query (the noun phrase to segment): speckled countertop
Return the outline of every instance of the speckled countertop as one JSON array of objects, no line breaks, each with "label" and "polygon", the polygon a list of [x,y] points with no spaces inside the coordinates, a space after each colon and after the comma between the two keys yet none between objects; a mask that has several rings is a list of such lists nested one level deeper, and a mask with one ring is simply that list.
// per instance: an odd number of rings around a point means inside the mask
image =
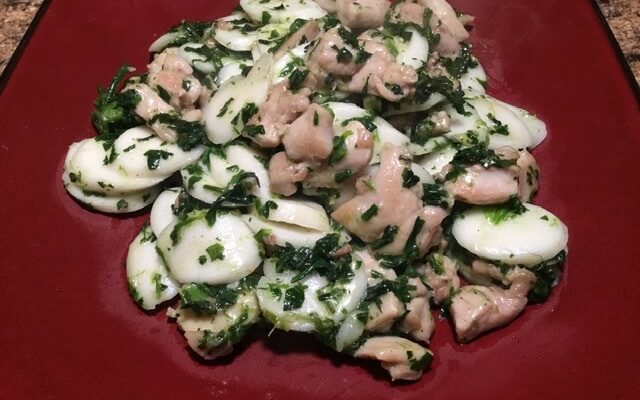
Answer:
[{"label": "speckled countertop", "polygon": [[[597,0],[625,55],[637,80],[640,82],[640,0]],[[0,0],[0,47],[0,74],[3,70],[43,0]]]}]

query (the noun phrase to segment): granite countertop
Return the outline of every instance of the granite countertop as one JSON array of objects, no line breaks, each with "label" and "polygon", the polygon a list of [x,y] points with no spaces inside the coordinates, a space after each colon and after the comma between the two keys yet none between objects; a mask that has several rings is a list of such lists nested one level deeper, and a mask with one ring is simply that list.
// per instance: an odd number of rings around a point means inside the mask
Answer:
[{"label": "granite countertop", "polygon": [[[640,0],[596,0],[614,33],[638,82],[640,82]],[[43,0],[0,0],[0,19],[3,23],[0,27],[0,74],[3,70]]]}]

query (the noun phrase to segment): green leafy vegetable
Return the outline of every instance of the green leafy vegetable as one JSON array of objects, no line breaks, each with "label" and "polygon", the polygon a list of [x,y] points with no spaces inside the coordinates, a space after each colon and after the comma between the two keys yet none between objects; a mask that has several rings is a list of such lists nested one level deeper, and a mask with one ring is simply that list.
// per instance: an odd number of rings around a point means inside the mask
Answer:
[{"label": "green leafy vegetable", "polygon": [[313,248],[307,247],[296,248],[289,244],[284,247],[277,247],[273,253],[277,258],[276,267],[277,271],[281,272],[287,270],[298,271],[298,274],[291,280],[292,284],[303,279],[314,271],[332,281],[351,276],[352,274],[351,267],[352,257],[349,255],[333,259],[330,255],[341,247],[339,234],[333,233],[327,235],[318,241]]},{"label": "green leafy vegetable", "polygon": [[415,186],[420,180],[420,178],[414,173],[412,169],[407,167],[403,171],[402,175],[403,181],[403,187],[408,188]]},{"label": "green leafy vegetable", "polygon": [[516,217],[526,212],[526,208],[517,197],[512,197],[505,203],[497,205],[488,205],[482,207],[482,211],[489,222],[494,225],[497,225],[503,222]]},{"label": "green leafy vegetable", "polygon": [[215,315],[217,312],[226,310],[229,307],[236,303],[241,289],[237,288],[230,288],[225,285],[212,285],[204,283],[191,283],[182,285],[179,291],[182,307],[189,309],[199,315]]},{"label": "green leafy vegetable", "polygon": [[373,217],[378,214],[378,213],[379,208],[378,207],[375,203],[361,215],[361,219],[365,221],[368,221]]},{"label": "green leafy vegetable", "polygon": [[457,58],[453,59],[445,57],[441,58],[441,61],[448,73],[455,78],[459,79],[470,69],[479,65],[471,53],[471,45],[462,42],[461,46],[461,50],[459,55]]},{"label": "green leafy vegetable", "polygon": [[399,229],[398,226],[392,225],[387,225],[385,228],[383,233],[380,238],[376,239],[375,241],[370,244],[371,249],[377,250],[393,242],[397,233]]},{"label": "green leafy vegetable", "polygon": [[561,271],[560,266],[566,259],[566,251],[563,250],[551,259],[529,268],[535,274],[537,279],[533,287],[527,295],[529,302],[536,303],[546,300],[550,294],[553,287],[559,279]]},{"label": "green leafy vegetable", "polygon": [[283,311],[288,311],[300,308],[304,302],[305,298],[305,292],[306,286],[299,284],[292,286],[285,291],[284,298],[284,304]]},{"label": "green leafy vegetable", "polygon": [[145,152],[144,154],[147,158],[147,165],[149,170],[154,170],[158,168],[161,159],[166,160],[174,154],[163,150],[152,149]]},{"label": "green leafy vegetable", "polygon": [[128,129],[140,124],[140,120],[135,113],[134,110],[141,99],[139,95],[133,90],[128,90],[118,93],[118,88],[130,70],[130,66],[124,64],[117,72],[111,82],[107,89],[98,88],[98,98],[94,101],[95,109],[92,114],[92,122],[99,134],[97,140],[104,141],[110,144],[119,137],[121,133]]},{"label": "green leafy vegetable", "polygon": [[184,20],[179,24],[172,27],[167,33],[171,33],[175,36],[171,41],[161,48],[157,50],[159,52],[168,47],[178,47],[188,43],[202,43],[208,29],[212,26],[211,22],[202,22],[188,21]]},{"label": "green leafy vegetable", "polygon": [[180,116],[175,114],[161,113],[163,114],[158,114],[148,121],[148,124],[153,124],[154,122],[158,122],[174,130],[178,135],[176,144],[184,151],[188,151],[204,143],[206,135],[204,129],[204,125],[196,121],[186,121],[180,118]]},{"label": "green leafy vegetable", "polygon": [[223,245],[219,243],[215,243],[205,249],[206,253],[208,254],[211,261],[222,260],[224,260],[225,256],[224,255],[224,247]]},{"label": "green leafy vegetable", "polygon": [[426,183],[428,184],[423,184],[423,194],[422,199],[423,203],[427,205],[439,207],[445,209],[445,210],[449,208],[449,195],[447,191],[441,186],[437,184],[430,184]]},{"label": "green leafy vegetable", "polygon": [[509,131],[507,126],[497,119],[495,117],[493,114],[489,113],[487,116],[490,121],[492,122],[493,126],[491,127],[490,134],[496,134],[500,135],[507,136],[509,135]]}]

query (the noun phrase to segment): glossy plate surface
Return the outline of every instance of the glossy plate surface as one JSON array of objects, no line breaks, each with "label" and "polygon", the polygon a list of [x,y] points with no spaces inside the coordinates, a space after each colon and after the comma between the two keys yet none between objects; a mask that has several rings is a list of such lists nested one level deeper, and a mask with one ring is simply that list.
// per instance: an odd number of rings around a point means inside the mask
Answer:
[{"label": "glossy plate surface", "polygon": [[537,113],[549,126],[549,138],[534,152],[542,167],[542,189],[536,201],[559,216],[570,228],[570,253],[562,283],[546,303],[529,308],[512,325],[464,346],[454,343],[449,325],[440,322],[431,346],[436,358],[431,370],[418,383],[389,384],[385,372],[373,363],[352,361],[316,344],[310,336],[275,333],[267,338],[267,328],[256,329],[231,357],[215,363],[202,363],[191,356],[175,324],[168,322],[163,312],[146,315],[128,297],[123,266],[127,248],[145,217],[121,218],[92,213],[82,208],[65,193],[59,178],[68,144],[94,134],[89,121],[96,84],[106,85],[117,68],[126,61],[142,69],[148,60],[147,46],[162,32],[182,19],[209,19],[229,13],[236,1],[186,0],[121,0],[103,1],[52,1],[0,97],[0,298],[3,309],[0,325],[0,399],[68,398],[159,399],[169,398],[304,399],[450,399],[637,398],[640,388],[640,267],[640,116],[638,101],[590,1],[460,0],[453,2],[460,10],[478,17],[472,38],[477,56],[488,71],[491,94]]}]

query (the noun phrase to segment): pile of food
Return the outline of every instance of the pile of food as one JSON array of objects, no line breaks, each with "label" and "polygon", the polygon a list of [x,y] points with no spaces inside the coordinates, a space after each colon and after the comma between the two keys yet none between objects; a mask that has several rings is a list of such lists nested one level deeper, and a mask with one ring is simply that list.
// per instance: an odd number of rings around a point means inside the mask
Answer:
[{"label": "pile of food", "polygon": [[107,89],[100,90],[92,118],[98,135],[70,145],[62,178],[69,194],[95,210],[110,213],[131,213],[152,204],[150,218],[129,247],[126,268],[130,293],[139,306],[150,311],[179,295],[178,307],[169,309],[192,350],[207,360],[226,355],[260,321],[282,330],[308,332],[337,351],[380,362],[394,380],[418,380],[434,355],[427,347],[435,326],[434,313],[450,320],[461,343],[513,321],[529,303],[544,301],[558,281],[566,252],[567,228],[551,213],[530,203],[538,187],[539,169],[530,151],[546,137],[546,125],[528,112],[485,94],[486,75],[466,42],[473,17],[457,12],[444,0],[387,1],[381,0],[242,0],[232,15],[209,22],[182,22],[157,39],[150,47],[153,59],[144,73],[132,76],[133,69],[123,66]]}]

